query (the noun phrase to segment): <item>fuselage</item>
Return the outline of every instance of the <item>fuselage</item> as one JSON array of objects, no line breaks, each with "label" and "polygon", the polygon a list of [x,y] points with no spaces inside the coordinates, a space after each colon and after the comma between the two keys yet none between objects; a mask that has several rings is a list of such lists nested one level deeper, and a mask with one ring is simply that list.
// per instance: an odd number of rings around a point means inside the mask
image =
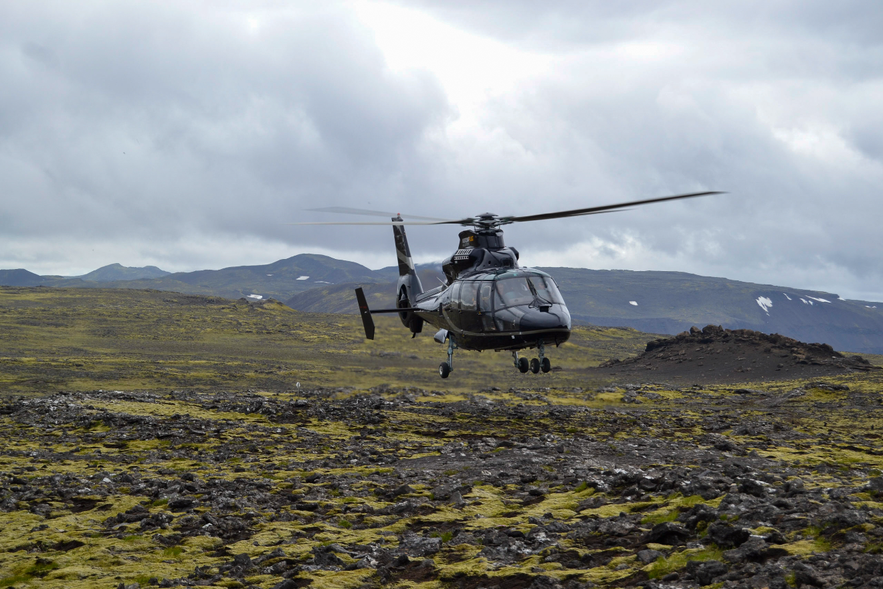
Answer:
[{"label": "fuselage", "polygon": [[569,338],[571,330],[571,316],[552,277],[542,271],[526,268],[510,268],[477,272],[458,278],[450,284],[421,294],[413,304],[418,316],[435,327],[448,330],[448,335],[459,348],[475,350],[516,350],[544,345],[559,345]]}]

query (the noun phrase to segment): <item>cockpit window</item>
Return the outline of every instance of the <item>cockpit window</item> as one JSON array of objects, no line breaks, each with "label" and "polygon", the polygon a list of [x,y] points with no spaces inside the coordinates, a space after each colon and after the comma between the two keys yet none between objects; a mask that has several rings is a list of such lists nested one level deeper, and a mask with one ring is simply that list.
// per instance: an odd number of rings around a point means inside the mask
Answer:
[{"label": "cockpit window", "polygon": [[513,306],[526,305],[534,301],[534,296],[525,277],[518,277],[508,279],[498,280],[496,284],[495,308],[499,309]]},{"label": "cockpit window", "polygon": [[529,279],[536,292],[539,299],[552,303],[563,304],[563,299],[554,281],[549,277],[537,275],[538,276],[531,276]]},{"label": "cockpit window", "polygon": [[495,309],[524,305],[530,305],[534,303],[546,304],[563,303],[560,293],[551,278],[539,275],[532,275],[501,279],[496,281],[495,296]]}]

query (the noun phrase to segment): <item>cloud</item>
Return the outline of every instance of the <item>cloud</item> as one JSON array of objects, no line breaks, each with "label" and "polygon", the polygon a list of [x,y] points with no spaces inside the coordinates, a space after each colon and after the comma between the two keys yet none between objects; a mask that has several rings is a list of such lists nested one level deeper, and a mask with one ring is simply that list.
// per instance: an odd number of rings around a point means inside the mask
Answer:
[{"label": "cloud", "polygon": [[284,232],[273,224],[285,218],[296,220],[302,209],[332,197],[370,194],[407,166],[427,127],[446,116],[445,96],[431,77],[420,72],[391,75],[368,32],[338,7],[303,11],[215,11],[198,4],[85,4],[76,6],[63,5],[48,14],[18,14],[8,20],[3,55],[13,71],[15,92],[5,94],[2,148],[4,171],[13,184],[3,232],[31,234],[38,223],[48,234],[149,233],[195,228],[204,231]]},{"label": "cloud", "polygon": [[[506,241],[520,249],[524,259],[602,267],[678,270],[876,298],[883,295],[883,264],[875,257],[883,180],[883,116],[883,9],[861,2],[708,3],[693,1],[647,2],[446,2],[203,3],[36,2],[0,4],[0,94],[0,174],[5,179],[0,221],[0,267],[60,268],[66,264],[151,263],[170,270],[269,262],[268,257],[319,250],[375,264],[392,251],[388,228],[376,227],[293,227],[286,222],[334,219],[304,209],[336,205],[457,218],[484,212],[526,214],[711,189],[729,191],[727,196],[656,205],[614,214],[507,227]],[[415,227],[409,231],[417,258],[438,260],[456,247],[456,230]]]}]

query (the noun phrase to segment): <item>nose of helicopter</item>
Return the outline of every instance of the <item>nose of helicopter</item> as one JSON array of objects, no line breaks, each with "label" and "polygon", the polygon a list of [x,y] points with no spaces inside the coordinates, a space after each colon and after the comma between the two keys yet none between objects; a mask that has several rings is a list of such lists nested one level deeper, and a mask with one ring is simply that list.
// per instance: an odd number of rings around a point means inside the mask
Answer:
[{"label": "nose of helicopter", "polygon": [[569,314],[560,310],[554,309],[545,312],[538,309],[531,309],[522,316],[520,322],[521,331],[529,331],[564,328],[570,329],[571,325]]}]

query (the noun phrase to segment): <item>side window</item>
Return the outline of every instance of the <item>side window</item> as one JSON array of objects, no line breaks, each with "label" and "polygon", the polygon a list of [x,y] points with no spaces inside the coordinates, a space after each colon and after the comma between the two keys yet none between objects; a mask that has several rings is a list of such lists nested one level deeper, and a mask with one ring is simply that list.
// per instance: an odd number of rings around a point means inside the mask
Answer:
[{"label": "side window", "polygon": [[485,313],[489,313],[493,311],[492,301],[493,289],[493,282],[489,281],[480,282],[479,299],[479,311]]},{"label": "side window", "polygon": [[464,282],[460,290],[460,307],[462,311],[477,311],[478,307],[478,289],[480,282]]},{"label": "side window", "polygon": [[460,282],[455,282],[450,289],[450,295],[449,304],[451,309],[459,309],[459,295],[461,284]]}]

